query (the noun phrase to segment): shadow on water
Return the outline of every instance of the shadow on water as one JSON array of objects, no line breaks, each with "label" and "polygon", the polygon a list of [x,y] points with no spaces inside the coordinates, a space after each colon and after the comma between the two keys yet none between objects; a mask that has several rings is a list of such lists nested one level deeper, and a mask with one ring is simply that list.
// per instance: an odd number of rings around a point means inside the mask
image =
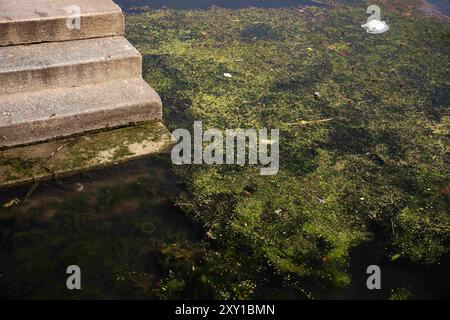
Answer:
[{"label": "shadow on water", "polygon": [[272,8],[276,8],[300,6],[325,6],[320,1],[300,0],[115,0],[115,2],[121,6],[126,12],[135,12],[140,10],[133,10],[133,8],[139,8],[146,7],[156,9],[162,8],[185,9],[207,9],[213,6],[232,9],[251,7]]},{"label": "shadow on water", "polygon": [[[345,291],[338,294],[337,298],[342,299],[352,299],[377,300],[390,298],[393,293],[403,291],[407,292],[411,299],[427,300],[444,299],[450,299],[450,288],[444,284],[448,278],[448,272],[450,269],[450,255],[448,254],[442,257],[438,263],[430,265],[420,264],[416,264],[401,258],[391,262],[383,253],[382,243],[369,242],[354,249],[351,254],[350,268],[349,270],[352,280],[350,285]],[[381,273],[381,290],[368,290],[366,283],[367,279],[370,275],[366,273],[367,267],[371,265],[376,265],[380,267]]]},{"label": "shadow on water", "polygon": [[[173,263],[172,256],[185,258],[183,263],[195,264],[193,257],[200,249],[199,243],[203,235],[202,229],[174,205],[177,195],[182,187],[174,176],[167,157],[144,159],[118,166],[89,172],[51,182],[40,183],[37,187],[29,186],[0,192],[0,282],[0,299],[26,298],[49,299],[95,298],[100,299],[120,298],[125,299],[159,298],[157,289],[161,284],[161,280],[169,276],[178,266]],[[79,265],[82,271],[83,290],[74,293],[66,289],[66,268],[70,265]],[[20,203],[6,208],[2,206],[12,199],[17,199]]]}]

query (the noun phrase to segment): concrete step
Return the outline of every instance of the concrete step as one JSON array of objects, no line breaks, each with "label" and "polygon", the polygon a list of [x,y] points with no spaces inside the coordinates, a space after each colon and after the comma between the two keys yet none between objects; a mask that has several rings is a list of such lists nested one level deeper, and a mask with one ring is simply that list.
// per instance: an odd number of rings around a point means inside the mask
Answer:
[{"label": "concrete step", "polygon": [[[0,0],[0,46],[20,44],[84,39],[91,38],[122,35],[124,34],[124,20],[122,12],[120,8],[110,0],[14,0]],[[71,6],[78,6],[80,9],[80,29],[69,27],[75,25],[69,23],[75,12],[69,10]]]},{"label": "concrete step", "polygon": [[26,144],[79,134],[102,129],[122,126],[162,118],[162,106],[160,98],[154,90],[142,79],[131,79],[129,80],[119,80],[93,85],[85,85],[77,87],[52,89],[18,94],[13,94],[0,96],[0,148]]},{"label": "concrete step", "polygon": [[120,36],[62,42],[58,42],[0,47],[0,95],[52,88],[74,86],[81,84],[91,84],[118,79],[141,78],[142,58],[140,54],[125,38]]}]

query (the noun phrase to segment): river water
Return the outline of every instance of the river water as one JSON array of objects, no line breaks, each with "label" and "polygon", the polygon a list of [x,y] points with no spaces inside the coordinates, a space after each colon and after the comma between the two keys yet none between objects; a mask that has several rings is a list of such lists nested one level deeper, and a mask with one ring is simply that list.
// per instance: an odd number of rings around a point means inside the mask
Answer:
[{"label": "river water", "polygon": [[[0,205],[15,199],[21,202],[12,208],[0,208],[0,298],[77,299],[147,299],[164,297],[164,292],[156,293],[152,289],[164,278],[168,278],[178,265],[172,257],[179,257],[189,268],[194,267],[202,253],[203,228],[176,207],[176,200],[185,186],[175,176],[168,156],[159,156],[149,159],[138,160],[118,166],[79,174],[72,177],[0,191]],[[409,286],[416,297],[425,299],[449,297],[449,290],[441,284],[450,266],[450,257],[444,257],[440,264],[432,266],[423,266],[405,262],[390,264],[369,247],[356,249],[351,258],[350,272],[353,277],[352,285],[347,290],[335,294],[333,298],[385,298],[389,295],[390,289]],[[265,7],[290,7],[300,5],[319,5],[311,1],[276,1],[184,0],[180,1],[146,0],[133,1],[119,0],[119,4],[127,11],[146,5],[155,8],[168,7],[178,9],[206,9],[213,5],[234,9],[251,6]],[[386,287],[380,292],[369,292],[365,287],[365,268],[368,263],[381,265],[384,271]],[[83,291],[71,292],[66,289],[66,267],[72,264],[81,265],[83,272]],[[195,286],[193,281],[190,289],[179,292],[179,298],[211,298]],[[448,12],[448,2],[433,1],[440,4]]]}]

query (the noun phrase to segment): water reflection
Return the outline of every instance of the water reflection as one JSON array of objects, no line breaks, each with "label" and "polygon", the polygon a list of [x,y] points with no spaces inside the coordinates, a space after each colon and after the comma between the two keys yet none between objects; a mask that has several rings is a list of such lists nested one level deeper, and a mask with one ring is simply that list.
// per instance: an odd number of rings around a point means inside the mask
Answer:
[{"label": "water reflection", "polygon": [[[174,206],[180,187],[170,168],[167,158],[140,160],[117,167],[85,173],[74,177],[2,192],[0,198],[1,205],[15,198],[21,202],[8,208],[0,208],[0,298],[6,299],[17,298],[98,298],[106,299],[115,298],[161,298],[157,290],[164,278],[179,267],[170,258],[175,255],[183,257],[182,264],[192,268],[202,235],[202,229]],[[80,265],[82,272],[83,291],[72,292],[66,289],[66,267],[73,264]]]}]

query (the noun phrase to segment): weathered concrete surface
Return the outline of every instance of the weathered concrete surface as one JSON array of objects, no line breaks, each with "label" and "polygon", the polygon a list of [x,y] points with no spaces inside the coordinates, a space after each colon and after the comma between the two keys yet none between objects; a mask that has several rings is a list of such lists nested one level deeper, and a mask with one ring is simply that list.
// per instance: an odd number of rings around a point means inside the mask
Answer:
[{"label": "weathered concrete surface", "polygon": [[9,187],[29,182],[42,180],[64,175],[68,175],[79,171],[118,163],[153,154],[169,152],[172,145],[169,132],[158,120],[135,126],[86,135],[81,137],[71,138],[0,151],[0,188]]},{"label": "weathered concrete surface", "polygon": [[[25,145],[68,137],[162,119],[162,105],[159,96],[142,78],[142,56],[124,37],[124,19],[120,8],[110,0],[22,0],[18,1],[0,0],[0,150],[21,145]],[[68,28],[68,22],[73,18],[73,7],[80,8],[81,26],[80,30]]]},{"label": "weathered concrete surface", "polygon": [[[110,36],[124,35],[124,18],[120,8],[110,0],[0,0],[0,46],[29,43],[37,43],[41,42],[74,40]],[[67,27],[67,22],[72,13],[66,12],[66,8],[74,5],[80,6],[81,12],[81,28],[72,30]]]},{"label": "weathered concrete surface", "polygon": [[123,37],[105,37],[105,38],[23,45],[0,47],[0,95],[14,93],[31,91],[63,86],[68,87],[83,84],[93,84],[118,79],[129,79],[141,77],[142,63],[142,58],[139,52]]},{"label": "weathered concrete surface", "polygon": [[25,93],[5,95],[0,96],[0,148],[32,143],[97,130],[127,125],[162,118],[162,105],[159,96],[143,79],[137,79],[112,81],[94,85],[84,85],[80,87],[51,89]]}]

